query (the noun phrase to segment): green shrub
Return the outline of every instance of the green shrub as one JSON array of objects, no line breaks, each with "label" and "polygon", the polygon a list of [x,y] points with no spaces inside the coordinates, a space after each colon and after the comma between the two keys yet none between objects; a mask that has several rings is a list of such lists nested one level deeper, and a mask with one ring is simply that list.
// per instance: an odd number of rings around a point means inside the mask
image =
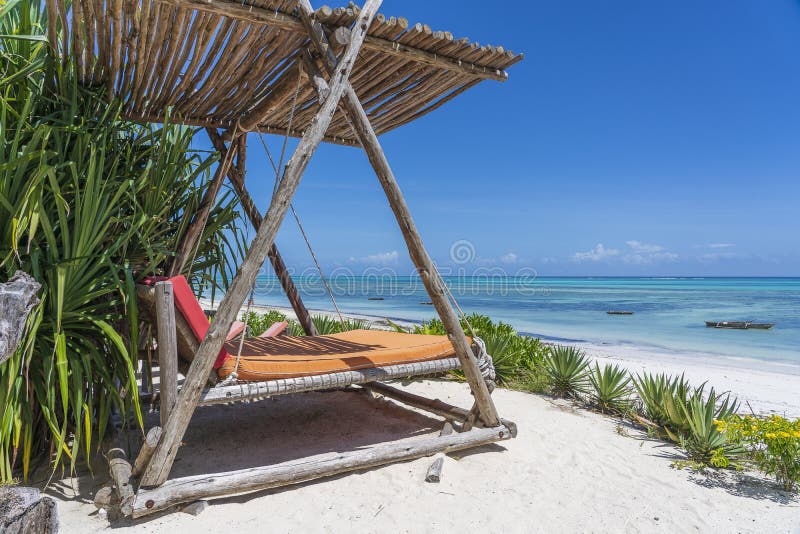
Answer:
[{"label": "green shrub", "polygon": [[685,403],[689,395],[690,386],[684,375],[672,377],[662,374],[645,373],[635,376],[633,382],[641,402],[641,411],[642,415],[663,429],[686,430],[687,426],[683,413],[679,406]]},{"label": "green shrub", "polygon": [[[507,323],[493,321],[487,316],[474,313],[461,320],[462,329],[470,336],[472,331],[485,342],[487,351],[493,358],[498,384],[516,389],[532,392],[544,392],[549,382],[543,367],[544,356],[547,350],[540,340],[519,334]],[[411,332],[415,334],[434,335],[446,335],[446,331],[440,319],[434,318],[412,328]],[[389,321],[390,327],[399,332],[407,332],[408,329]],[[452,375],[463,379],[463,373],[456,371]]]},{"label": "green shrub", "polygon": [[588,392],[589,378],[589,361],[582,350],[569,346],[558,345],[550,348],[544,358],[544,368],[550,380],[551,390],[556,396],[578,398]]},{"label": "green shrub", "polygon": [[631,379],[626,370],[616,365],[607,364],[601,368],[596,362],[594,368],[589,375],[589,379],[592,386],[589,396],[590,402],[601,411],[607,413],[623,414],[628,412],[632,405],[632,390],[629,386]]},{"label": "green shrub", "polygon": [[337,317],[330,315],[313,315],[312,320],[316,328],[319,335],[326,335],[339,333],[347,331],[362,329],[371,329],[371,325],[367,320],[346,318],[342,321]]},{"label": "green shrub", "polygon": [[255,312],[250,312],[244,315],[243,320],[248,326],[248,336],[259,336],[274,324],[288,320],[283,313],[276,310],[271,310],[268,312],[263,314],[259,314]]},{"label": "green shrub", "polygon": [[691,394],[687,401],[679,405],[686,421],[686,429],[678,437],[679,444],[684,450],[690,460],[705,464],[710,464],[716,467],[727,467],[731,461],[738,459],[741,455],[743,449],[738,445],[728,440],[727,436],[718,430],[717,421],[730,419],[739,407],[735,399],[731,399],[729,394],[717,395],[713,387],[705,397],[702,386]]},{"label": "green shrub", "polygon": [[749,458],[757,468],[769,475],[774,476],[776,480],[786,491],[793,491],[800,487],[800,419],[792,421],[776,415],[767,418],[734,416],[727,420],[718,420],[714,422],[718,430],[731,441],[743,445]]}]

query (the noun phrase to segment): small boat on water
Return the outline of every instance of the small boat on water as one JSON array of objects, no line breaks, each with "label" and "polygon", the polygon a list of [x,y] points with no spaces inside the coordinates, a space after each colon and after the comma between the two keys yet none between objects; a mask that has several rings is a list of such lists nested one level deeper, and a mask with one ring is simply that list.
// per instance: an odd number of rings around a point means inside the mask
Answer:
[{"label": "small boat on water", "polygon": [[373,301],[381,301],[385,300],[384,297],[369,297],[368,300]]},{"label": "small boat on water", "polygon": [[775,323],[758,323],[747,321],[724,321],[720,322],[710,321],[706,321],[706,327],[712,328],[729,329],[759,329],[766,330],[773,327]]},{"label": "small boat on water", "polygon": [[632,315],[635,313],[631,311],[617,310],[611,310],[606,312],[608,313],[606,314],[613,315]]}]

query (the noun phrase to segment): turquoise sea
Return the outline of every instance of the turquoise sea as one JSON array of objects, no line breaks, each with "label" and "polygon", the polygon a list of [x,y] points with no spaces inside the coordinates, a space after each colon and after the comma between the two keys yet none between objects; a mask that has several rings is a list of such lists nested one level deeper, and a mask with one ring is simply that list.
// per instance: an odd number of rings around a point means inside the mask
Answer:
[{"label": "turquoise sea", "polygon": [[[631,348],[713,355],[800,364],[800,278],[572,278],[471,276],[467,277],[444,277],[465,312],[478,312],[512,324],[517,330],[549,340]],[[329,281],[341,312],[417,321],[431,318],[435,313],[418,277],[399,277],[377,273],[373,276],[336,276]],[[297,281],[307,306],[315,310],[334,310],[319,278],[304,277]],[[276,279],[271,277],[260,277],[257,285],[256,304],[289,306]],[[705,320],[722,321],[744,320],[777,323],[771,331],[706,329]],[[626,310],[635,312],[633,316],[610,316],[607,310]]]}]

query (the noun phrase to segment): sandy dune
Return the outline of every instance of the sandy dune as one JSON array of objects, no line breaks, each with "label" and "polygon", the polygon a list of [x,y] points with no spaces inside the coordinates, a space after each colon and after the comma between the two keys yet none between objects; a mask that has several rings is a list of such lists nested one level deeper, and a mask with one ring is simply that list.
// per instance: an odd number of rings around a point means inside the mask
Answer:
[{"label": "sandy dune", "polygon": [[[175,513],[115,525],[114,532],[192,533],[235,532],[452,532],[468,530],[495,532],[800,532],[800,501],[749,475],[707,476],[670,468],[676,451],[610,419],[535,395],[499,390],[494,395],[502,415],[519,423],[519,438],[447,458],[441,484],[423,482],[430,458],[257,494],[216,501],[198,517]],[[174,476],[244,468],[332,450],[345,450],[376,442],[438,431],[441,423],[422,414],[409,412],[385,401],[374,401],[355,393],[336,392],[307,394],[233,407],[203,408],[197,412],[173,470]],[[90,503],[93,492],[105,479],[104,471],[95,482],[87,477],[61,481],[52,491],[58,498],[64,532],[99,532],[110,528]],[[409,385],[408,389],[467,407],[471,402],[465,384],[428,381]]]}]

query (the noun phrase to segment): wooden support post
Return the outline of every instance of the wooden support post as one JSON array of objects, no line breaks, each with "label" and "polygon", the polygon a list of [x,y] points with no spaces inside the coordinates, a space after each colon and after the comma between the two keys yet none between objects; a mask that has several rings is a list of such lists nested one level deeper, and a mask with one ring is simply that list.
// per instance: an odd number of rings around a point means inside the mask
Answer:
[{"label": "wooden support post", "polygon": [[[500,418],[480,371],[475,357],[458,318],[442,286],[443,282],[426,250],[401,191],[368,117],[351,85],[346,81],[343,104],[358,137],[378,177],[397,220],[415,266],[452,342],[480,411],[480,417],[486,426],[496,426],[500,424]],[[338,63],[336,56],[330,49],[323,26],[313,19],[313,9],[308,0],[298,0],[298,11],[307,29],[312,42],[323,57],[323,62],[328,72],[333,73]]]},{"label": "wooden support post", "polygon": [[[228,152],[220,159],[213,178],[205,192],[197,211],[186,231],[181,242],[169,272],[170,277],[180,274],[187,262],[195,252],[198,242],[202,237],[202,233],[228,170],[236,153],[238,145],[234,144]],[[187,212],[186,217],[191,216]]]},{"label": "wooden support post", "polygon": [[[434,460],[431,464],[426,474],[425,480],[426,482],[439,483],[441,479],[441,473],[442,473],[445,455],[443,452],[439,452],[434,456]],[[453,427],[450,422],[446,422],[443,427],[440,433],[440,436],[446,436],[453,433]]]},{"label": "wooden support post", "polygon": [[132,515],[136,518],[161,511],[182,503],[223,497],[305,482],[346,472],[429,456],[438,452],[453,452],[509,439],[511,435],[509,429],[502,426],[493,428],[477,428],[469,432],[409,439],[360,448],[355,450],[318,455],[273,465],[228,472],[194,476],[169,481],[160,487],[148,490],[139,488]]},{"label": "wooden support post", "polygon": [[177,332],[172,282],[164,281],[155,284],[157,333],[159,368],[160,415],[161,425],[165,425],[174,407],[178,393],[178,367]]},{"label": "wooden support post", "polygon": [[[274,242],[268,254],[269,259],[284,291],[306,335],[311,336],[318,335],[310,313],[304,304],[298,290],[293,281],[290,273]],[[228,177],[239,199],[243,209],[256,231],[260,228],[263,218],[256,205],[245,186],[244,161],[243,157],[246,140],[246,133],[239,138],[240,145],[238,160],[239,164],[235,171],[232,166],[228,173]],[[215,149],[221,154],[226,153],[228,149],[222,136],[213,128],[207,128],[206,130]]]},{"label": "wooden support post", "polygon": [[108,459],[110,474],[114,484],[114,488],[121,511],[124,516],[130,516],[133,510],[134,503],[136,496],[133,488],[130,482],[132,471],[131,466],[124,451],[120,448],[112,448],[106,455]]},{"label": "wooden support post", "polygon": [[162,431],[161,427],[156,426],[151,428],[147,433],[139,453],[133,465],[132,474],[133,477],[139,477],[143,472],[150,460],[161,437]]},{"label": "wooden support post", "polygon": [[305,132],[283,172],[283,177],[275,194],[262,224],[226,293],[190,368],[180,392],[174,412],[164,428],[162,438],[142,478],[142,486],[159,486],[167,480],[181,441],[201,395],[206,379],[223,344],[227,333],[255,281],[261,266],[266,258],[302,176],[312,156],[322,140],[340,101],[367,30],[382,0],[367,0],[356,22],[351,41],[344,53],[331,80],[330,94]]}]

